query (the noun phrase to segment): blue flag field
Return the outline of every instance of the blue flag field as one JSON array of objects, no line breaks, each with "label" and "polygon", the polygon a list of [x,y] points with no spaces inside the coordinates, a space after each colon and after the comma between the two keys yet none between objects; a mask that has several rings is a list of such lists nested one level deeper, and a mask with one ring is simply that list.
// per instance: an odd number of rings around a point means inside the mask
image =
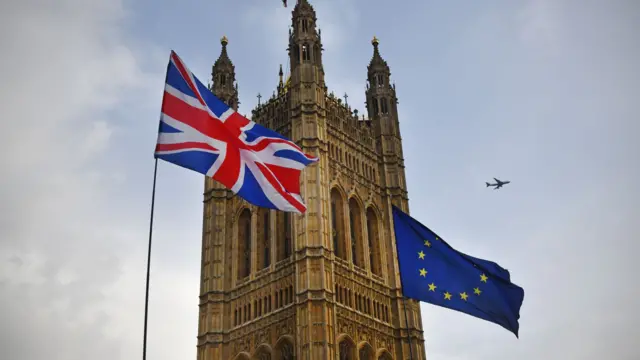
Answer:
[{"label": "blue flag field", "polygon": [[393,212],[395,234],[403,293],[406,297],[454,310],[498,324],[518,336],[520,311],[524,296],[524,290],[511,282],[509,272],[493,262],[476,258],[457,251],[425,226],[395,206]]}]

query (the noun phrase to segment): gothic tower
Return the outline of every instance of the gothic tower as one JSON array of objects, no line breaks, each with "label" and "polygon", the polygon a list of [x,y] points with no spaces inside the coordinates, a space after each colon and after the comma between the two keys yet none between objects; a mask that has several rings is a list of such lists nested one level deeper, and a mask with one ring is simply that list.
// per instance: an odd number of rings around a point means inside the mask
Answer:
[{"label": "gothic tower", "polygon": [[[367,103],[368,119],[326,90],[322,60],[321,31],[317,28],[315,11],[307,0],[299,0],[293,10],[289,42],[290,76],[284,81],[281,65],[276,93],[252,111],[252,120],[291,138],[306,152],[319,157],[319,162],[305,169],[301,176],[301,192],[308,209],[302,216],[252,206],[208,178],[205,183],[202,264],[198,342],[198,360],[257,359],[265,360],[298,359],[312,360],[319,359],[408,359],[411,352],[415,360],[426,359],[419,306],[415,301],[404,301],[401,295],[391,209],[392,203],[407,211],[408,205],[395,87],[390,85],[390,69],[379,53],[379,41],[374,38],[373,56],[368,68]],[[213,66],[211,91],[235,109],[239,106],[234,67],[227,53],[227,38],[222,38],[222,54]]]}]

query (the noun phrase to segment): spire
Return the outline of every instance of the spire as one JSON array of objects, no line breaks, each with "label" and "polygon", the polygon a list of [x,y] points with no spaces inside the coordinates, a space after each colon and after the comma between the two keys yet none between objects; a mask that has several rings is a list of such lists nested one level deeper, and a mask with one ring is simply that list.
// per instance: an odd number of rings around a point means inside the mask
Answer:
[{"label": "spire", "polygon": [[[379,48],[379,40],[374,36],[371,42],[374,49],[372,58],[368,66],[368,84],[366,92],[368,112],[371,119],[377,119],[387,118],[395,116],[395,105],[397,101],[395,92],[395,88],[390,85],[390,69],[387,63],[381,56]],[[387,125],[394,124],[387,121]],[[385,132],[390,129],[381,129]]]},{"label": "spire", "polygon": [[221,53],[219,57],[216,61],[214,65],[215,66],[225,65],[228,66],[233,66],[233,64],[229,57],[227,52],[228,38],[224,35],[220,40],[220,42],[222,46]]},{"label": "spire", "polygon": [[222,47],[220,55],[212,67],[212,84],[211,88],[212,92],[231,107],[236,108],[239,103],[238,100],[238,92],[235,74],[235,68],[227,52],[227,46],[229,42],[227,37],[223,36],[220,41]]},{"label": "spire", "polygon": [[278,90],[278,94],[279,94],[283,91],[284,87],[283,78],[283,73],[282,64],[280,64],[279,71],[279,79]]},{"label": "spire", "polygon": [[312,12],[315,16],[315,12],[313,8],[310,3],[306,0],[298,0],[296,5],[294,8],[294,17],[296,12]]},{"label": "spire", "polygon": [[379,39],[374,36],[371,42],[373,46],[374,50],[372,58],[368,67],[369,73],[370,74],[377,72],[382,72],[389,73],[389,67],[387,63],[381,56],[379,49]]},{"label": "spire", "polygon": [[322,70],[322,46],[320,36],[320,32],[317,28],[317,20],[315,11],[307,0],[298,0],[298,1],[292,13],[292,25],[290,31],[288,52],[290,56],[290,67],[292,72],[300,65],[309,65],[316,66]]}]

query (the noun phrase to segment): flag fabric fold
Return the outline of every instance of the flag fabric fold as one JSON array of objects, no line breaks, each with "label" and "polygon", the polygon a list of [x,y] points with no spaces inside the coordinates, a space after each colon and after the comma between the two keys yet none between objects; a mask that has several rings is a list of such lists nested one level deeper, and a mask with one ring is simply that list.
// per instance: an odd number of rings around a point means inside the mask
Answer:
[{"label": "flag fabric fold", "polygon": [[290,212],[303,213],[307,210],[301,196],[299,179],[303,169],[319,159],[304,153],[294,142],[278,133],[260,125],[239,114],[214,95],[186,66],[176,53],[172,51],[167,70],[158,136],[154,157],[211,177],[250,203],[257,206]]},{"label": "flag fabric fold", "polygon": [[454,310],[495,323],[514,333],[518,338],[520,310],[524,297],[524,290],[511,282],[509,272],[494,262],[476,258],[462,253],[453,248],[428,228],[398,208],[393,206],[393,215],[395,235],[403,294],[409,298]]}]

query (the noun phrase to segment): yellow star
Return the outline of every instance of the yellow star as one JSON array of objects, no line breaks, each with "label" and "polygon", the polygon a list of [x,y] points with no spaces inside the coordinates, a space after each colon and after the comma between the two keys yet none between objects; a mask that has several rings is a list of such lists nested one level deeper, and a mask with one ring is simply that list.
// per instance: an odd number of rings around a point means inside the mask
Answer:
[{"label": "yellow star", "polygon": [[431,291],[435,292],[435,289],[438,287],[433,283],[432,283],[428,285],[429,287],[429,291]]},{"label": "yellow star", "polygon": [[440,240],[436,235],[435,239],[436,241]]},{"label": "yellow star", "polygon": [[424,268],[419,270],[420,272],[420,276],[425,277],[426,277],[427,272]]},{"label": "yellow star", "polygon": [[479,296],[480,295],[482,291],[478,288],[474,288],[474,293]]},{"label": "yellow star", "polygon": [[445,292],[444,295],[445,300],[451,300],[451,296],[453,295],[449,294],[451,293]]},{"label": "yellow star", "polygon": [[464,293],[460,293],[460,296],[462,300],[467,301],[468,297],[469,296],[465,293],[467,292],[462,292]]},{"label": "yellow star", "polygon": [[425,255],[426,254],[422,251],[421,250],[418,254],[420,259],[424,259]]},{"label": "yellow star", "polygon": [[480,275],[481,281],[486,283],[488,278],[485,274],[482,274]]},{"label": "yellow star", "polygon": [[425,240],[424,245],[428,247],[431,247],[431,243],[427,240]]}]

